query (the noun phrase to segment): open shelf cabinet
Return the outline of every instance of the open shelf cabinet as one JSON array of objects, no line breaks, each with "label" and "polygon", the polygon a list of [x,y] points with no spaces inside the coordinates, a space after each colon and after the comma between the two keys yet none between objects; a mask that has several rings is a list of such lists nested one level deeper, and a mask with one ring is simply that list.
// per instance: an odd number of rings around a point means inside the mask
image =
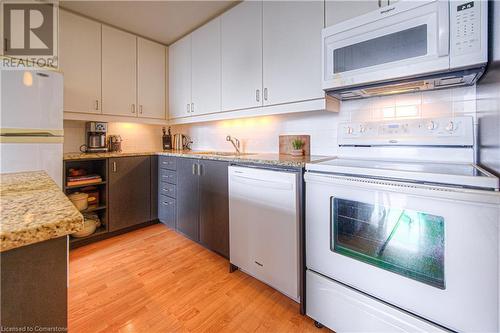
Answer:
[{"label": "open shelf cabinet", "polygon": [[[82,214],[91,213],[96,213],[101,222],[101,226],[97,228],[93,234],[85,237],[77,238],[70,236],[70,247],[72,247],[76,244],[86,242],[90,239],[108,233],[108,212],[107,208],[108,196],[108,166],[107,159],[103,158],[99,158],[95,159],[75,160],[67,160],[63,162],[64,177],[63,181],[65,194],[69,195],[73,193],[92,189],[99,192],[99,202],[90,206],[85,210],[81,212]],[[101,176],[102,181],[94,183],[81,185],[67,186],[67,178],[69,174],[69,170],[73,168],[80,169],[85,169],[88,174],[97,174]]]}]

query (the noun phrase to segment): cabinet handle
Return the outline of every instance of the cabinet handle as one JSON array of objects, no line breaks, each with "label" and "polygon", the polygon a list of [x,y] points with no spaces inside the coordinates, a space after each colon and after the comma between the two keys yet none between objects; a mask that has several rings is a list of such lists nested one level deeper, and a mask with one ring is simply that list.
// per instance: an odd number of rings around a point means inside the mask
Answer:
[{"label": "cabinet handle", "polygon": [[132,111],[131,111],[134,115],[135,113],[135,104],[132,104]]},{"label": "cabinet handle", "polygon": [[201,176],[202,171],[202,167],[201,164],[197,164],[197,175],[200,176]]},{"label": "cabinet handle", "polygon": [[140,111],[139,112],[141,115],[143,112],[143,105],[140,105],[139,108]]},{"label": "cabinet handle", "polygon": [[256,101],[259,102],[260,102],[260,89],[257,89],[256,92]]},{"label": "cabinet handle", "polygon": [[378,0],[378,6],[380,9],[382,4],[381,1],[383,0]]},{"label": "cabinet handle", "polygon": [[113,172],[117,173],[115,172],[117,172],[117,167],[116,162],[113,162]]},{"label": "cabinet handle", "polygon": [[264,96],[264,100],[267,101],[268,99],[268,89],[266,88],[265,87],[263,92]]},{"label": "cabinet handle", "polygon": [[194,103],[191,103],[191,112],[194,112]]},{"label": "cabinet handle", "polygon": [[190,105],[188,102],[187,107],[187,113],[190,113]]},{"label": "cabinet handle", "polygon": [[192,174],[195,175],[196,175],[196,164],[192,164]]},{"label": "cabinet handle", "polygon": [[99,110],[99,100],[96,99],[95,102],[95,110]]}]

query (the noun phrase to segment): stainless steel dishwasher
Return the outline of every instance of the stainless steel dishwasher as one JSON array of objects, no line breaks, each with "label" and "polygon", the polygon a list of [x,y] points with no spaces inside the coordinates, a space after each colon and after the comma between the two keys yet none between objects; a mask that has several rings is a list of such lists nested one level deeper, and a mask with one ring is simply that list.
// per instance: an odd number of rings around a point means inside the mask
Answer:
[{"label": "stainless steel dishwasher", "polygon": [[294,172],[236,166],[230,166],[228,174],[229,182],[230,258],[231,264],[269,285],[293,299],[299,301],[298,239],[299,211],[298,174]]}]

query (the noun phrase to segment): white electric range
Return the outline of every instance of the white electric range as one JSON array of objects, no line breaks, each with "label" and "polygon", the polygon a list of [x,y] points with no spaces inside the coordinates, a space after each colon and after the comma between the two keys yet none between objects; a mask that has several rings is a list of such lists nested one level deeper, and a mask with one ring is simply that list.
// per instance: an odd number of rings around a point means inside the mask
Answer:
[{"label": "white electric range", "polygon": [[[307,315],[338,332],[469,331],[499,331],[499,214],[500,208],[499,179],[473,163],[474,126],[472,117],[450,118],[340,124],[339,129],[339,145],[363,152],[385,148],[385,153],[393,147],[399,158],[402,152],[418,149],[419,155],[411,154],[413,159],[389,158],[379,159],[373,158],[343,157],[306,166],[306,283]],[[447,164],[442,155],[454,151],[450,156],[467,156]]]}]

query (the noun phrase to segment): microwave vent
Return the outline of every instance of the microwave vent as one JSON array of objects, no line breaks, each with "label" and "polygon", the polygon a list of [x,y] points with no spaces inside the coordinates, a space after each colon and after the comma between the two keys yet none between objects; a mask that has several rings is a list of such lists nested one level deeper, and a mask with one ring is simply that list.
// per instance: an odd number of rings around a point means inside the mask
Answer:
[{"label": "microwave vent", "polygon": [[345,91],[347,92],[343,92],[340,94],[342,99],[350,99],[361,98],[365,97],[361,94],[361,91]]},{"label": "microwave vent", "polygon": [[463,78],[461,77],[447,77],[449,78],[444,78],[439,80],[435,80],[437,81],[436,84],[437,87],[450,86],[461,84],[464,82]]},{"label": "microwave vent", "polygon": [[410,78],[398,81],[383,82],[375,84],[341,89],[337,90],[331,89],[326,91],[329,95],[341,100],[347,100],[367,98],[377,96],[381,96],[399,94],[455,87],[459,86],[474,85],[484,72],[484,67],[454,72],[443,73],[429,76]]},{"label": "microwave vent", "polygon": [[426,90],[429,83],[423,80],[418,81],[410,82],[405,83],[391,85],[362,89],[365,95],[369,96],[380,95],[389,95],[401,93],[414,92],[421,90]]}]

